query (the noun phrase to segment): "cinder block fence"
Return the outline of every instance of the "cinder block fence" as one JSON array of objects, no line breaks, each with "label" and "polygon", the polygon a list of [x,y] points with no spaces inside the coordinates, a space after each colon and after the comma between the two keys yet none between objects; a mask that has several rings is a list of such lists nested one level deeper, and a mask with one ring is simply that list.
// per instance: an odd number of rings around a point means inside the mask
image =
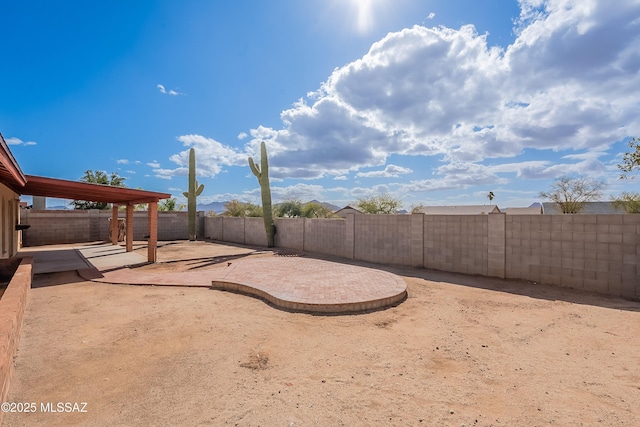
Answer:
[{"label": "cinder block fence", "polygon": [[[493,277],[522,279],[564,286],[631,298],[640,299],[640,215],[510,215],[501,213],[484,215],[349,215],[344,219],[279,218],[275,220],[276,227],[275,246],[385,264],[394,264]],[[29,210],[21,212],[21,222],[31,226],[23,232],[22,243],[27,246],[107,240],[110,211],[42,211]],[[263,246],[267,244],[262,218],[205,217],[203,212],[198,212],[198,236],[228,242]],[[187,212],[159,212],[158,240],[188,240]],[[147,231],[147,212],[134,212],[134,240],[143,240]]]},{"label": "cinder block fence", "polygon": [[[111,210],[21,210],[21,223],[30,225],[29,229],[22,232],[22,246],[33,246],[100,241],[108,241],[109,221],[111,217]],[[189,238],[187,212],[179,211],[180,212],[158,212],[158,240],[180,240]],[[134,240],[144,240],[148,232],[148,216],[146,211],[133,211]],[[197,212],[197,236],[204,236],[204,212]],[[119,213],[119,218],[125,218],[126,214],[124,211]]]},{"label": "cinder block fence", "polygon": [[[349,215],[344,219],[276,219],[275,246],[333,255],[378,263],[403,265],[485,276],[520,279],[559,285],[636,299],[640,299],[640,215],[513,215],[499,214],[477,215]],[[205,217],[204,236],[215,240],[256,245],[267,245],[262,218]]]}]

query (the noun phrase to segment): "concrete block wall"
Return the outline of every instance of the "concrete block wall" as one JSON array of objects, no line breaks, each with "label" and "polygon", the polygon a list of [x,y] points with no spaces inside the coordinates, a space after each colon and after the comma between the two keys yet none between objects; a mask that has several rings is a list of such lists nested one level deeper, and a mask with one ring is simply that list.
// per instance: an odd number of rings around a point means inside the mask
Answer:
[{"label": "concrete block wall", "polygon": [[223,241],[223,217],[206,217],[204,220],[204,234],[205,238]]},{"label": "concrete block wall", "polygon": [[[54,244],[108,241],[110,210],[46,210],[42,211],[30,210],[21,210],[21,223],[30,225],[29,229],[24,231],[22,237],[23,246],[37,246]],[[158,240],[173,240],[188,239],[188,212],[158,212]],[[148,233],[148,211],[133,211],[133,227],[134,240],[144,240]],[[197,212],[197,236],[204,236],[204,212]],[[126,218],[126,211],[121,211],[118,218]]]},{"label": "concrete block wall", "polygon": [[244,244],[245,242],[245,218],[241,217],[221,217],[220,219],[223,225],[223,238],[222,240],[230,242]]},{"label": "concrete block wall", "polygon": [[[167,212],[158,212],[158,240],[180,240],[189,238],[188,221],[188,212],[184,211],[172,211]],[[149,235],[148,224],[148,211],[133,211],[133,227],[134,240],[145,240],[145,236]],[[101,211],[101,217],[100,223],[101,227],[101,240],[106,240],[108,235],[109,218],[111,217],[110,213],[106,211]],[[196,234],[197,238],[205,238],[204,225],[204,212],[196,212]],[[124,218],[124,212],[118,216]]]},{"label": "concrete block wall", "polygon": [[489,215],[424,215],[424,257],[423,266],[426,268],[470,274],[488,275],[488,237]]},{"label": "concrete block wall", "polygon": [[90,229],[91,219],[89,215],[89,211],[60,211],[50,210],[46,211],[24,210],[21,213],[21,223],[30,225],[29,229],[23,231],[22,238],[23,246],[38,246],[52,244],[60,244],[84,242],[90,241],[91,235]]},{"label": "concrete block wall", "polygon": [[[145,211],[133,211],[133,240],[145,240],[145,236],[149,234],[148,229],[148,213]],[[109,212],[104,212],[104,216],[100,222],[102,238],[98,240],[107,240],[109,223],[108,219],[111,216]],[[122,211],[119,215],[120,218],[125,218],[127,213]],[[160,219],[158,222],[158,234],[162,228]],[[183,238],[188,238],[188,231],[183,236]],[[161,238],[159,233],[159,240],[167,240],[163,238]]]},{"label": "concrete block wall", "polygon": [[352,213],[347,213],[345,217],[345,257],[350,259],[354,259],[355,255],[355,222],[356,214]]},{"label": "concrete block wall", "polygon": [[506,214],[502,213],[493,213],[488,215],[487,222],[486,249],[487,247],[487,271],[485,275],[504,278],[506,274]]},{"label": "concrete block wall", "polygon": [[246,217],[245,220],[245,244],[252,245],[263,246],[267,246],[267,238],[263,218],[259,217]]},{"label": "concrete block wall", "polygon": [[[528,215],[514,216],[507,217],[505,227],[506,239],[505,243],[506,259],[506,277],[517,278],[545,282],[552,280],[559,281],[561,276],[563,237],[568,237],[567,242],[572,238],[572,232],[566,232],[568,224],[572,221],[573,216],[567,215],[544,216],[541,221],[537,221]],[[562,236],[563,222],[565,230],[566,235]],[[571,252],[567,251],[568,257],[571,258]],[[563,244],[567,250],[568,243]]]},{"label": "concrete block wall", "polygon": [[[640,215],[510,215],[500,214],[478,215],[349,215],[344,219],[279,218],[275,220],[277,231],[275,238],[276,246],[329,254],[379,263],[397,264],[470,274],[535,281],[633,298],[640,298]],[[22,234],[24,246],[95,241],[95,230],[98,223],[100,240],[106,240],[109,212],[75,211],[26,211],[21,221],[32,226]],[[218,240],[246,244],[267,246],[262,218],[200,217],[203,236]],[[159,240],[188,239],[186,213],[159,213]],[[146,234],[147,212],[134,212],[134,239],[141,240]]]},{"label": "concrete block wall", "polygon": [[274,222],[276,226],[275,243],[275,247],[284,247],[299,250],[304,250],[304,230],[305,218],[277,218]]},{"label": "concrete block wall", "polygon": [[226,217],[217,216],[215,217],[204,217],[204,231],[203,236],[206,238],[223,241],[242,244],[252,244],[261,245],[255,242],[263,242],[266,246],[266,235],[261,241],[258,229],[264,234],[263,218]]},{"label": "concrete block wall", "polygon": [[304,246],[303,250],[313,252],[325,254],[330,254],[343,257],[347,257],[345,242],[345,219],[306,219],[304,223]]},{"label": "concrete block wall", "polygon": [[[319,219],[309,220],[302,218],[275,218],[276,230],[275,241],[276,247],[283,247],[314,252],[344,256],[345,228],[345,221],[341,219]],[[205,236],[210,239],[261,246],[267,246],[267,241],[263,218],[251,218],[223,217],[209,217],[205,219]]]},{"label": "concrete block wall", "polygon": [[355,237],[354,258],[372,262],[405,265],[411,265],[411,215],[356,215],[355,220]]},{"label": "concrete block wall", "polygon": [[569,287],[640,299],[640,215],[549,215],[547,216],[507,216],[506,225],[506,242],[505,249],[507,254],[506,277],[517,278],[562,285]]},{"label": "concrete block wall", "polygon": [[[103,217],[100,210],[88,210],[87,213],[89,217],[89,241],[93,241],[106,240],[106,237],[102,236],[108,236],[108,234],[101,233],[101,224]],[[108,230],[108,224],[107,227]]]},{"label": "concrete block wall", "polygon": [[[188,228],[188,212],[159,212],[158,219],[158,234],[159,240],[178,240],[188,238],[189,233]],[[148,212],[139,212],[144,218],[144,222],[136,216],[137,212],[134,212],[134,241],[136,238],[138,226],[144,234],[148,234],[147,228],[148,218]],[[204,223],[202,212],[197,212],[196,223]],[[204,227],[196,233],[197,238],[204,237]]]}]

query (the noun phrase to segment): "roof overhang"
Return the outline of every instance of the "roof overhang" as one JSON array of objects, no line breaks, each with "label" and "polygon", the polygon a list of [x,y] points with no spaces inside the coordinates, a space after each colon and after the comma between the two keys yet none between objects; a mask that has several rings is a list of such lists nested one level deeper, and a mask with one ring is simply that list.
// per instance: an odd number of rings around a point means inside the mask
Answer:
[{"label": "roof overhang", "polygon": [[110,203],[122,205],[148,203],[170,198],[172,194],[154,192],[142,190],[76,181],[72,181],[38,176],[26,175],[26,184],[18,190],[18,193],[25,195],[49,197],[67,199]]},{"label": "roof overhang", "polygon": [[19,189],[25,185],[26,179],[17,162],[13,156],[2,134],[0,134],[0,182],[1,182],[8,186],[17,193],[20,193]]}]

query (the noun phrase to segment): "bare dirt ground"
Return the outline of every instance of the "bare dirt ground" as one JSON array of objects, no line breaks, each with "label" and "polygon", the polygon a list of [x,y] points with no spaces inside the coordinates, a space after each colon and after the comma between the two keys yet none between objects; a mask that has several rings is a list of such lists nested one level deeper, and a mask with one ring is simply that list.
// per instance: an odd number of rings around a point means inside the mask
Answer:
[{"label": "bare dirt ground", "polygon": [[[505,281],[409,268],[377,266],[402,276],[407,281],[409,296],[402,304],[382,311],[346,316],[318,316],[280,311],[255,298],[208,289],[128,286],[88,283],[72,272],[37,275],[25,319],[8,401],[37,403],[37,413],[5,413],[3,425],[128,425],[367,426],[379,425],[510,426],[560,425],[565,426],[640,426],[640,303],[518,281]],[[167,245],[159,249],[159,263],[141,269],[177,271],[196,267],[214,268],[227,257],[243,256],[254,249],[200,243]],[[48,402],[86,403],[85,413],[42,413],[40,404]]]}]

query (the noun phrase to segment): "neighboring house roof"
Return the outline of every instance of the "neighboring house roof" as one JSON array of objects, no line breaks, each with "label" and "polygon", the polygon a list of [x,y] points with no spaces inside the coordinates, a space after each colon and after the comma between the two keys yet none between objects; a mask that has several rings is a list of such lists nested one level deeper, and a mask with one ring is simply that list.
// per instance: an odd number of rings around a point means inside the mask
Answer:
[{"label": "neighboring house roof", "polygon": [[[617,209],[613,206],[611,202],[587,202],[582,210],[577,214],[625,214],[624,209]],[[550,214],[563,214],[560,208],[555,202],[542,202],[543,208],[543,214],[549,215]]]},{"label": "neighboring house roof", "polygon": [[512,215],[534,215],[543,213],[542,206],[530,206],[532,207],[510,208],[506,208],[502,209],[502,212]]},{"label": "neighboring house roof", "polygon": [[362,214],[363,213],[359,210],[348,205],[336,211],[335,210],[334,214],[340,216],[344,216],[348,213]]},{"label": "neighboring house roof", "polygon": [[495,205],[469,205],[465,206],[422,206],[418,208],[416,212],[433,215],[473,215],[495,213],[501,213],[500,209]]}]

